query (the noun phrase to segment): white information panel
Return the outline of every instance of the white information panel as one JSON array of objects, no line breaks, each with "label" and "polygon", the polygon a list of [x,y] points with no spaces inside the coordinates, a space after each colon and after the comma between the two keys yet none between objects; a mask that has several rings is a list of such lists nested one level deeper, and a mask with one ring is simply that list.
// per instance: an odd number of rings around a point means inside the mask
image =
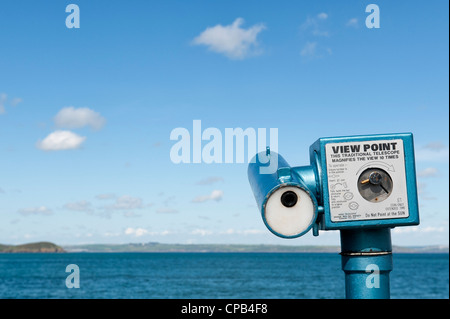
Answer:
[{"label": "white information panel", "polygon": [[362,220],[405,218],[409,216],[405,169],[403,140],[399,139],[394,140],[383,140],[356,142],[330,143],[326,144],[326,156],[330,213],[332,222],[340,222]]}]

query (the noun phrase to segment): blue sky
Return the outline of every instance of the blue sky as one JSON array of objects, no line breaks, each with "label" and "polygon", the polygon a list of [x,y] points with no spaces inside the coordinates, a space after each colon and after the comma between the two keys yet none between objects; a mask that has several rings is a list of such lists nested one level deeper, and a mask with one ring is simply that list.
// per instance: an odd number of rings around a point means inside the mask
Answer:
[{"label": "blue sky", "polygon": [[[193,120],[201,119],[203,128],[278,128],[279,152],[294,166],[308,164],[308,148],[318,137],[399,132],[413,132],[415,140],[421,223],[420,227],[400,228],[393,230],[393,245],[448,244],[449,79],[448,2],[444,1],[317,1],[313,2],[287,1],[188,1],[41,2],[20,0],[1,2],[0,14],[0,243],[19,243],[44,240],[64,244],[142,242],[322,244],[339,244],[338,232],[322,232],[316,239],[309,234],[297,240],[283,240],[275,237],[264,227],[247,180],[246,164],[173,164],[169,155],[174,142],[168,139],[172,130],[180,126],[192,131]],[[371,2],[380,7],[380,29],[367,29],[365,8]],[[67,29],[65,8],[72,2],[80,7],[80,29]],[[49,150],[62,130],[70,140],[67,149]]]}]

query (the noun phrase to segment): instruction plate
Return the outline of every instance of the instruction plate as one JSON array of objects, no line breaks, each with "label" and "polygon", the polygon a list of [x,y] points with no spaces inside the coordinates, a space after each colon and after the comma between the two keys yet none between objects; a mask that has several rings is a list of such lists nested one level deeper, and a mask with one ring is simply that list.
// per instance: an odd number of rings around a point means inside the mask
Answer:
[{"label": "instruction plate", "polygon": [[[341,222],[350,221],[405,218],[409,217],[403,139],[394,139],[392,140],[379,140],[356,142],[328,143],[325,148],[326,156],[329,202],[330,213],[332,222]],[[376,178],[380,172],[383,178],[380,183]],[[374,174],[369,182],[369,174]]]}]

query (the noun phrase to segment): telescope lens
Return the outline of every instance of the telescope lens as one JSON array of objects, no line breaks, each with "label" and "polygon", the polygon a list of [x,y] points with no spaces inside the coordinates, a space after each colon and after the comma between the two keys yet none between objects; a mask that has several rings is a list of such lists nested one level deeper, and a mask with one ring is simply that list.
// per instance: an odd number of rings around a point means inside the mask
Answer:
[{"label": "telescope lens", "polygon": [[298,200],[297,194],[295,192],[291,191],[287,191],[283,193],[281,197],[281,203],[286,207],[291,207],[295,206]]}]

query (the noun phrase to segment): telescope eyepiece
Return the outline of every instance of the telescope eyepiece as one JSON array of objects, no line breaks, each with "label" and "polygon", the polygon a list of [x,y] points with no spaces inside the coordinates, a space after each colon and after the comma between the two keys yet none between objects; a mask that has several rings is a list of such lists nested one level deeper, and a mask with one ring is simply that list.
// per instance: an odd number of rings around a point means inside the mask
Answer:
[{"label": "telescope eyepiece", "polygon": [[298,197],[296,193],[292,191],[287,191],[283,193],[281,197],[281,202],[283,205],[284,206],[288,208],[295,206],[298,200]]}]

